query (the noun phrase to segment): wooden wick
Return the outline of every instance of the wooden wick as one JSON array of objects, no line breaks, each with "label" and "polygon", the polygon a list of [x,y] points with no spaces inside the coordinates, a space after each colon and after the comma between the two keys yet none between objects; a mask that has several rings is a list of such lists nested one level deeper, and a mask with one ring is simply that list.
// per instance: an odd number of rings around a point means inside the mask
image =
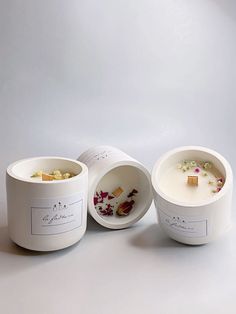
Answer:
[{"label": "wooden wick", "polygon": [[187,183],[188,185],[193,186],[198,186],[198,176],[188,176]]}]

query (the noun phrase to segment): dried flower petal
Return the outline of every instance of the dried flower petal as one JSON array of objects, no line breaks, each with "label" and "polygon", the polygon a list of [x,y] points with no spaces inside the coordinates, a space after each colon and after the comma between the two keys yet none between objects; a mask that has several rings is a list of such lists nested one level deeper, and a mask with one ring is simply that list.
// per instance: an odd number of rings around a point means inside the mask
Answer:
[{"label": "dried flower petal", "polygon": [[129,198],[135,196],[136,193],[137,195],[138,191],[135,189],[134,189],[126,196]]},{"label": "dried flower petal", "polygon": [[135,202],[133,201],[135,200],[130,200],[132,201],[126,201],[120,204],[118,207],[117,212],[116,210],[117,215],[122,216],[127,216],[130,212],[132,209]]},{"label": "dried flower petal", "polygon": [[108,192],[105,192],[101,191],[100,195],[102,199],[106,198],[108,196]]},{"label": "dried flower petal", "polygon": [[196,161],[190,161],[190,166],[192,167],[196,167],[197,165]]},{"label": "dried flower petal", "polygon": [[211,169],[212,168],[212,164],[209,162],[205,162],[203,166],[203,168],[207,170],[207,169]]},{"label": "dried flower petal", "polygon": [[34,177],[42,177],[43,171],[41,170],[39,171],[38,171],[34,173],[32,173],[34,174],[30,176],[33,178]]}]

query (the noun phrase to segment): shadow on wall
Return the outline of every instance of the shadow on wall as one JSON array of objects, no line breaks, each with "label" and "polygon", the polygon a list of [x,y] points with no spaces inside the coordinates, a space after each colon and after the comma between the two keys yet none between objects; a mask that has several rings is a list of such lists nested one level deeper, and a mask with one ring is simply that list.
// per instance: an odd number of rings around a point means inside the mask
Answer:
[{"label": "shadow on wall", "polygon": [[212,2],[216,4],[220,9],[223,12],[228,16],[235,21],[236,19],[236,2],[233,0],[227,0],[223,1],[219,0],[212,0]]}]

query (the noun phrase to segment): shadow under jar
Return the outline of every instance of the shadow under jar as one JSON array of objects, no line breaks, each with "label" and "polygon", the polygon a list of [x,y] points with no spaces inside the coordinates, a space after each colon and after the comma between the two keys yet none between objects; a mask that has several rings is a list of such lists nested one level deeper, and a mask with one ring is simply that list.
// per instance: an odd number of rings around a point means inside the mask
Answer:
[{"label": "shadow under jar", "polygon": [[[17,244],[25,248],[38,251],[49,251],[61,249],[72,245],[82,238],[86,230],[87,214],[88,169],[83,163],[70,159],[58,157],[37,157],[18,161],[12,164],[7,168],[6,179],[7,197],[8,219],[8,225],[10,238]],[[73,173],[73,177],[63,180],[43,181],[39,178],[32,177],[32,174],[42,169],[46,173],[59,169],[64,172]]]}]

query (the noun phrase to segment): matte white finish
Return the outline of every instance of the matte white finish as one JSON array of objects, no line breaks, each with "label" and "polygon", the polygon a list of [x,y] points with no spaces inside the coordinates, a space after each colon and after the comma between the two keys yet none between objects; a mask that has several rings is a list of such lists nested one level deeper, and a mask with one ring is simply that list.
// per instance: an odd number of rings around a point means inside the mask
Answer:
[{"label": "matte white finish", "polygon": [[[159,222],[166,233],[172,238],[178,241],[186,244],[197,245],[207,243],[216,239],[230,228],[231,224],[231,206],[233,183],[233,176],[231,168],[228,162],[219,154],[211,149],[195,146],[187,146],[174,149],[162,156],[156,163],[152,172],[152,181],[154,193],[154,199],[159,218]],[[222,190],[211,198],[206,200],[200,200],[196,203],[187,203],[186,200],[177,201],[167,194],[164,193],[159,185],[159,181],[169,167],[177,163],[181,160],[206,160],[212,162],[219,171],[223,174],[225,181]]]},{"label": "matte white finish", "polygon": [[[79,241],[83,236],[86,229],[87,213],[88,170],[85,164],[69,159],[57,157],[37,157],[18,161],[10,165],[7,169],[6,180],[8,211],[8,226],[10,238],[17,244],[25,248],[38,251],[49,251],[61,249],[69,246]],[[72,172],[76,174],[73,178],[59,181],[39,181],[30,177],[31,174],[42,169],[45,171],[50,171],[57,169],[64,171]],[[78,222],[74,222],[78,215],[80,216]],[[74,205],[75,203],[79,203],[79,207]],[[66,206],[65,210],[63,207],[60,206]]]},{"label": "matte white finish", "polygon": [[[110,146],[96,146],[98,147],[93,147],[81,154],[78,159],[79,160],[87,165],[89,170],[89,182],[88,205],[89,212],[96,221],[103,226],[112,229],[118,229],[127,228],[142,218],[149,208],[153,199],[152,192],[150,174],[142,164],[118,149]],[[94,196],[98,186],[103,183],[104,188],[104,182],[108,190],[117,188],[118,181],[121,186],[126,185],[126,188],[131,190],[135,187],[139,192],[135,207],[127,217],[107,217],[99,215],[94,205]],[[116,172],[114,176],[111,175],[114,170]]]},{"label": "matte white finish", "polygon": [[69,0],[0,0],[0,7],[0,227],[0,314],[138,314],[235,314],[236,304],[236,230],[235,225],[236,217],[235,186],[233,196],[233,228],[224,236],[206,245],[192,247],[181,244],[169,238],[157,224],[156,211],[153,205],[143,218],[131,228],[120,230],[109,230],[102,227],[89,217],[87,231],[82,241],[67,249],[49,253],[30,252],[15,246],[9,239],[6,226],[5,169],[12,161],[32,156],[48,155],[74,158],[91,146],[106,144],[118,147],[144,164],[150,172],[158,157],[177,146],[190,145],[206,146],[218,151],[227,158],[236,174],[235,124],[236,110],[236,0]]}]

